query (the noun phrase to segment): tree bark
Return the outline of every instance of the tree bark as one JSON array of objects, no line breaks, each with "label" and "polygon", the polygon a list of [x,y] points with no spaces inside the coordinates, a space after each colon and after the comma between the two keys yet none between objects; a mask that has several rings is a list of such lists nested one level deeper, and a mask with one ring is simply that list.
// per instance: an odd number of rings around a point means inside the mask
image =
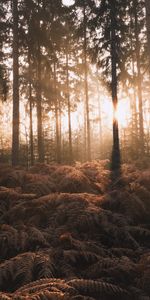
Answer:
[{"label": "tree bark", "polygon": [[[43,131],[42,112],[42,97],[41,92],[42,94],[41,87],[41,51],[40,40],[38,36],[37,39],[37,130],[38,148],[38,159],[40,163],[43,163],[44,161],[44,148]],[[40,19],[37,23],[37,25],[40,32]],[[38,14],[39,12],[39,0],[38,1]]]},{"label": "tree bark", "polygon": [[134,0],[134,10],[135,26],[135,30],[136,48],[135,50],[136,54],[137,72],[137,79],[138,97],[139,115],[139,131],[140,151],[142,155],[144,152],[144,127],[143,122],[144,124],[143,117],[143,107],[142,90],[142,81],[141,74],[140,57],[140,46],[138,30],[138,24],[137,7],[137,0]]},{"label": "tree bark", "polygon": [[72,137],[71,122],[71,109],[70,100],[69,85],[69,74],[68,65],[69,61],[68,52],[68,47],[66,44],[66,83],[67,93],[68,115],[68,121],[69,137],[69,163],[72,163]]},{"label": "tree bark", "polygon": [[12,142],[12,165],[14,166],[19,164],[19,53],[18,46],[19,48],[18,35],[18,0],[13,0],[12,2],[13,16],[13,115]]},{"label": "tree bark", "polygon": [[119,135],[118,120],[116,115],[117,111],[118,102],[117,87],[118,82],[117,81],[117,61],[116,42],[116,20],[115,16],[116,12],[115,7],[115,0],[111,0],[111,74],[112,78],[111,87],[112,94],[113,110],[114,114],[113,115],[113,141],[112,160],[112,169],[115,170],[119,169],[120,167],[120,154]]},{"label": "tree bark", "polygon": [[32,109],[33,105],[32,100],[32,91],[31,78],[32,74],[31,65],[31,55],[30,44],[28,47],[28,57],[29,73],[29,80],[28,78],[29,82],[29,109],[30,125],[30,160],[31,166],[34,165],[34,156],[33,139],[33,118]]},{"label": "tree bark", "polygon": [[37,124],[38,146],[38,159],[40,163],[43,163],[44,161],[44,148],[42,124],[42,105],[41,88],[41,52],[39,40],[38,41],[38,51],[37,68]]},{"label": "tree bark", "polygon": [[88,75],[87,58],[87,45],[86,26],[87,28],[86,10],[85,1],[84,4],[84,67],[85,85],[85,96],[86,112],[87,130],[87,157],[88,161],[91,161],[91,144],[90,127],[89,108],[89,103],[88,86]]},{"label": "tree bark", "polygon": [[146,19],[147,33],[148,45],[148,49],[149,63],[149,75],[150,73],[150,2],[149,0],[145,0],[146,12]]},{"label": "tree bark", "polygon": [[54,61],[54,86],[55,96],[54,94],[55,100],[55,113],[56,129],[56,159],[58,163],[61,163],[61,157],[60,140],[59,124],[59,120],[58,105],[58,98],[57,85],[56,68],[56,64]]}]

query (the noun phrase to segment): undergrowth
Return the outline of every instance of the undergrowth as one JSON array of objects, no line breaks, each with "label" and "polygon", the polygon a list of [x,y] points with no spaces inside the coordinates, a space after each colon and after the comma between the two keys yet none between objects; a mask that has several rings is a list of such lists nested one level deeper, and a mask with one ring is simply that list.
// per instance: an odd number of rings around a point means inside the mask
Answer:
[{"label": "undergrowth", "polygon": [[150,300],[150,192],[150,170],[139,170],[133,165],[122,165],[121,186],[116,182],[111,183],[111,174],[108,168],[108,161],[96,161],[82,164],[78,163],[74,166],[66,166],[38,164],[26,171],[19,168],[13,169],[3,164],[0,170],[0,300],[40,300],[44,299],[57,300],[146,300]]}]

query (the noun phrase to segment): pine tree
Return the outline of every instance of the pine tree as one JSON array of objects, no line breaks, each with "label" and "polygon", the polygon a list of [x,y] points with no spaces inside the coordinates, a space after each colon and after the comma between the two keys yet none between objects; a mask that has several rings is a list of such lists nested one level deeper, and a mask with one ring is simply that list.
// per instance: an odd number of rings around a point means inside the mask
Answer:
[{"label": "pine tree", "polygon": [[89,50],[91,54],[92,61],[97,63],[99,67],[102,72],[103,81],[110,91],[112,98],[114,114],[113,125],[113,139],[112,162],[112,168],[117,170],[120,166],[120,156],[119,133],[118,122],[117,117],[118,93],[118,89],[119,83],[121,76],[125,69],[126,47],[127,26],[125,20],[126,22],[126,10],[128,3],[127,1],[119,0],[111,0],[107,1],[103,0],[97,3],[93,6],[93,12],[92,17],[89,21],[89,29],[91,33],[92,40]]},{"label": "pine tree", "polygon": [[12,142],[12,165],[17,165],[19,162],[19,49],[18,30],[18,0],[13,0],[12,3],[13,26],[13,123]]}]

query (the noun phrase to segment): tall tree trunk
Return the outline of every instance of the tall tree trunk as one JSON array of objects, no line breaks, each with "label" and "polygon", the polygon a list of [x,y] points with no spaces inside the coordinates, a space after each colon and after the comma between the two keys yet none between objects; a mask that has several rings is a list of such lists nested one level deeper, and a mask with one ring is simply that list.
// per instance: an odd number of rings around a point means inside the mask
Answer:
[{"label": "tall tree trunk", "polygon": [[60,163],[62,160],[61,156],[62,154],[62,117],[61,104],[60,97],[58,94],[58,117],[59,131],[59,144],[60,158]]},{"label": "tall tree trunk", "polygon": [[69,61],[68,52],[68,47],[66,44],[66,82],[67,94],[68,110],[68,121],[69,137],[69,163],[72,163],[73,158],[72,155],[72,137],[71,122],[71,109],[70,100],[69,85],[69,72],[68,65]]},{"label": "tall tree trunk", "polygon": [[116,115],[117,111],[118,102],[117,87],[118,82],[117,81],[117,66],[116,68],[117,62],[116,43],[116,20],[115,16],[116,12],[115,7],[115,0],[111,0],[111,65],[112,71],[111,69],[112,82],[111,87],[112,93],[113,111],[114,111],[113,120],[113,142],[112,161],[112,169],[115,170],[119,169],[120,167],[120,152],[119,139],[119,135],[118,120]]},{"label": "tall tree trunk", "polygon": [[30,125],[30,159],[31,167],[34,163],[34,157],[33,140],[33,118],[32,109],[33,105],[32,100],[32,91],[31,78],[32,74],[31,63],[31,53],[30,46],[29,44],[28,51],[28,57],[29,73],[29,80],[28,78],[29,82],[29,109]]},{"label": "tall tree trunk", "polygon": [[[37,38],[37,131],[38,149],[38,159],[40,163],[43,163],[44,161],[44,147],[43,134],[43,130],[42,113],[42,107],[41,82],[41,51],[40,40],[38,36]],[[40,21],[39,22],[38,20],[37,25],[40,32]],[[38,14],[39,12],[39,0],[38,1]]]},{"label": "tall tree trunk", "polygon": [[55,93],[54,98],[55,96],[55,114],[56,130],[56,159],[58,163],[61,163],[61,157],[60,140],[59,124],[59,120],[58,103],[58,98],[57,85],[56,68],[56,64],[54,61],[54,89]]},{"label": "tall tree trunk", "polygon": [[[138,127],[137,110],[136,104],[137,92],[137,87],[135,83],[133,85],[133,94],[131,98],[131,102],[132,120],[132,144],[134,151],[133,149],[134,156],[138,154],[135,150],[138,146]],[[134,79],[136,78],[135,65],[134,66],[135,58],[133,44],[133,35],[132,37],[133,32],[132,31],[134,27],[134,22],[131,14],[130,19],[130,24],[131,46],[132,56],[131,54],[132,64],[131,66],[132,70],[132,74]]]},{"label": "tall tree trunk", "polygon": [[138,25],[137,8],[137,4],[138,6],[137,0],[134,0],[133,5],[134,3],[134,9],[135,27],[135,31],[136,47],[135,51],[136,53],[137,71],[137,79],[138,97],[139,115],[139,131],[140,151],[142,155],[144,152],[144,134],[143,117],[143,107],[142,90],[142,80],[141,75],[140,58],[140,46],[138,29]]},{"label": "tall tree trunk", "polygon": [[84,73],[85,79],[84,77],[85,83],[85,96],[86,112],[87,130],[87,157],[88,161],[91,161],[91,144],[90,127],[89,108],[89,103],[88,86],[88,75],[87,58],[87,33],[86,35],[87,27],[86,9],[85,2],[85,0],[84,1]]},{"label": "tall tree trunk", "polygon": [[149,75],[150,73],[150,2],[149,0],[145,0],[146,12],[146,19],[147,33],[148,45],[148,49],[149,63]]},{"label": "tall tree trunk", "polygon": [[44,162],[44,148],[42,124],[42,105],[41,88],[41,52],[39,40],[38,41],[38,51],[37,68],[37,83],[38,81],[37,90],[37,128],[38,134],[37,132],[38,138],[38,158],[40,163]]},{"label": "tall tree trunk", "polygon": [[19,45],[18,40],[18,0],[13,0],[12,2],[13,16],[13,120],[12,139],[12,165],[16,166],[19,162],[19,61],[18,63],[19,57],[19,53],[18,49]]},{"label": "tall tree trunk", "polygon": [[[99,133],[100,141],[99,145],[100,157],[104,156],[103,155],[103,137],[102,126],[102,122],[101,107],[101,102],[100,95],[99,82],[97,78],[97,96],[98,94],[97,99],[98,110],[99,124]],[[98,70],[96,73],[98,79]]]}]

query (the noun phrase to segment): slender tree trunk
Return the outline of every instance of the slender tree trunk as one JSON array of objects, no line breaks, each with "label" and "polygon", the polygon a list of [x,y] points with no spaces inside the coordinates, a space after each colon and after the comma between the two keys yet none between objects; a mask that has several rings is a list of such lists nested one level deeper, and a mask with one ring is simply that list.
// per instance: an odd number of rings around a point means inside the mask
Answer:
[{"label": "slender tree trunk", "polygon": [[138,30],[138,25],[137,8],[137,0],[134,0],[134,10],[135,26],[135,30],[136,48],[136,52],[137,70],[137,80],[138,96],[139,104],[138,102],[139,108],[139,129],[140,151],[142,153],[144,153],[144,134],[143,117],[143,107],[142,90],[142,80],[141,75],[140,58],[140,46]]},{"label": "slender tree trunk", "polygon": [[113,120],[113,142],[112,161],[112,169],[115,170],[119,169],[120,167],[120,153],[119,136],[119,132],[117,116],[116,115],[118,103],[117,86],[117,68],[116,66],[117,62],[116,43],[116,29],[115,31],[116,26],[116,22],[115,13],[116,15],[115,6],[115,0],[111,0],[111,65],[112,69],[111,73],[112,77],[112,87],[111,85],[112,95],[113,109],[114,113]]},{"label": "slender tree trunk", "polygon": [[68,65],[69,61],[68,54],[68,47],[66,44],[66,82],[67,94],[68,110],[68,121],[69,137],[69,163],[71,163],[73,158],[72,157],[72,137],[71,122],[71,109],[70,100],[69,85],[69,74]]},{"label": "slender tree trunk", "polygon": [[90,129],[90,125],[89,108],[89,103],[88,86],[88,75],[87,58],[87,42],[86,29],[87,25],[86,12],[86,7],[84,2],[84,67],[85,85],[85,96],[86,112],[87,130],[87,157],[88,161],[91,161],[91,142]]},{"label": "slender tree trunk", "polygon": [[38,40],[38,51],[37,68],[37,79],[38,83],[37,90],[37,128],[38,134],[37,132],[38,138],[38,157],[40,163],[44,162],[44,148],[42,126],[42,105],[41,88],[41,53],[40,44]]},{"label": "slender tree trunk", "polygon": [[59,131],[59,147],[60,151],[59,149],[60,153],[60,161],[62,161],[61,154],[62,156],[62,116],[61,105],[60,98],[58,95],[58,112],[59,118],[58,116]]},{"label": "slender tree trunk", "polygon": [[[99,87],[99,83],[97,80],[97,92],[98,96],[97,99],[98,109],[99,125],[99,129],[100,143],[100,147],[99,145],[100,149],[100,156],[104,155],[103,154],[103,139],[102,126],[102,122],[101,109],[101,105],[100,92]],[[98,77],[98,71],[97,73],[97,79]]]},{"label": "slender tree trunk", "polygon": [[[137,151],[135,152],[136,147],[138,147],[138,128],[137,111],[136,103],[137,93],[137,87],[135,83],[134,82],[133,89],[133,94],[131,98],[131,102],[132,118],[132,143],[134,151],[134,155],[135,153],[137,156]],[[131,44],[132,58],[131,56],[132,62],[132,72],[133,78],[136,78],[135,65],[134,67],[135,58],[133,44],[132,30],[134,26],[134,24],[132,16],[130,18],[130,30],[131,40]]]},{"label": "slender tree trunk", "polygon": [[30,159],[31,167],[34,163],[34,156],[33,139],[33,121],[32,106],[33,106],[32,99],[32,91],[31,78],[32,74],[31,65],[31,57],[30,46],[29,44],[28,53],[28,57],[29,73],[29,108],[30,124]]},{"label": "slender tree trunk", "polygon": [[84,163],[87,159],[87,122],[86,107],[86,100],[84,97],[84,104],[83,102],[84,106],[84,125],[83,140],[83,159],[82,159]]},{"label": "slender tree trunk", "polygon": [[148,49],[149,63],[149,75],[150,73],[150,2],[149,0],[145,0],[146,12],[146,19],[147,33],[148,45]]},{"label": "slender tree trunk", "polygon": [[56,65],[54,61],[54,83],[55,99],[55,113],[56,129],[56,159],[58,163],[61,163],[61,156],[60,141],[59,126],[59,120],[58,105],[58,100],[57,85],[56,69]]},{"label": "slender tree trunk", "polygon": [[19,45],[18,40],[18,0],[13,0],[12,2],[13,16],[13,120],[12,139],[12,165],[14,166],[18,164],[19,162],[19,60],[19,53],[18,49]]}]

